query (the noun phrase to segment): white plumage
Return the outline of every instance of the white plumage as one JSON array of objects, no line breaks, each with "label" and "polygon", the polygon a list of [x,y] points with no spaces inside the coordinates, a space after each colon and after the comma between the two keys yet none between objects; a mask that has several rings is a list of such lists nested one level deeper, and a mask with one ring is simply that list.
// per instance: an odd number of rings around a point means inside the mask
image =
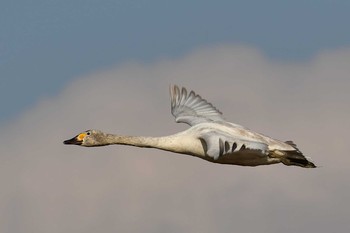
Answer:
[{"label": "white plumage", "polygon": [[175,85],[170,87],[171,105],[171,111],[175,118],[176,122],[189,124],[191,127],[184,131],[170,136],[160,137],[121,136],[119,135],[107,134],[97,130],[89,130],[82,133],[71,139],[64,142],[66,144],[74,144],[84,146],[102,146],[114,144],[121,144],[142,147],[150,147],[195,156],[216,163],[241,165],[244,166],[254,166],[281,163],[288,165],[294,165],[309,168],[317,167],[303,155],[292,141],[283,142],[250,130],[240,125],[228,122],[223,118],[222,113],[211,104],[191,90],[188,94],[186,89]]}]

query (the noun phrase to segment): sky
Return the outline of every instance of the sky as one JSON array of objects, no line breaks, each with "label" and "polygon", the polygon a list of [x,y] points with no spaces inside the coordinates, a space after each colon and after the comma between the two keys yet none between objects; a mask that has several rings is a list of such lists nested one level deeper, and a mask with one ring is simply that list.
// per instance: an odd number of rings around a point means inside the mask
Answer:
[{"label": "sky", "polygon": [[[350,81],[350,33],[348,29],[350,3],[346,1],[269,1],[250,3],[243,1],[129,1],[4,1],[0,2],[0,186],[0,232],[19,232],[220,232],[324,232],[329,231],[348,232],[349,201],[350,189],[347,178],[350,174],[347,165],[350,161],[345,140],[350,129],[348,122],[350,111],[348,106]],[[94,128],[117,134],[161,136],[174,133],[187,128],[182,124],[175,124],[170,112],[168,89],[170,84],[178,84],[194,90],[222,111],[226,119],[282,140],[293,140],[320,168],[312,169],[274,165],[253,168],[213,164],[203,160],[162,151],[118,146],[99,148],[85,148],[62,145],[63,141],[86,129]]]}]

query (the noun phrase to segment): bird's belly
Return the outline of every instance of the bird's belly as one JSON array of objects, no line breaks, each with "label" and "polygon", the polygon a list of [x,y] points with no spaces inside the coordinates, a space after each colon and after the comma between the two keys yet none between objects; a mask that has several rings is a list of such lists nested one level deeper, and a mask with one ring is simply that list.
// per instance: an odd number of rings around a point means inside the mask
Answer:
[{"label": "bird's belly", "polygon": [[255,166],[273,164],[278,163],[281,161],[279,159],[275,158],[271,158],[266,155],[259,153],[255,151],[238,151],[240,152],[229,153],[231,154],[226,154],[221,156],[216,160],[210,157],[203,158],[211,162],[223,164],[230,164],[244,166]]}]

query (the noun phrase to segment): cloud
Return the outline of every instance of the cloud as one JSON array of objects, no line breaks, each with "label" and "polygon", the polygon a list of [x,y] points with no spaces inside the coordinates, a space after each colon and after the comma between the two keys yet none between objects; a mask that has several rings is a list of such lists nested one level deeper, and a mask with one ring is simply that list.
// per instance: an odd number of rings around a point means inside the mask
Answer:
[{"label": "cloud", "polygon": [[[323,52],[309,61],[301,63],[282,63],[269,60],[255,48],[225,45],[211,48],[202,48],[178,59],[164,59],[153,64],[127,63],[109,70],[78,78],[57,96],[45,99],[7,126],[2,126],[0,138],[1,148],[0,191],[0,232],[229,232],[320,232],[331,231],[344,232],[348,225],[350,189],[347,184],[350,173],[348,166],[350,160],[346,141],[350,128],[348,122],[350,111],[348,106],[350,79],[350,49]],[[187,125],[175,124],[170,112],[168,92],[169,84],[178,84],[193,89],[220,109],[228,120],[283,140],[294,140],[303,152],[311,157],[322,168],[306,169],[281,165],[262,166],[253,168],[212,164],[196,158],[150,149],[144,149],[122,146],[114,146],[99,148],[85,148],[63,145],[62,141],[85,129],[96,128],[112,133],[157,136],[169,134],[185,129]]]}]

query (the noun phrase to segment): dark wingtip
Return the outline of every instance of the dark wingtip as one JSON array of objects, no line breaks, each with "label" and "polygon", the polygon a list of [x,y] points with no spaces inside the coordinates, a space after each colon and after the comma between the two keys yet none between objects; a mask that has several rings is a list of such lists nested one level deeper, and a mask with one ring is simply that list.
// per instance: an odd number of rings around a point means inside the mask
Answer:
[{"label": "dark wingtip", "polygon": [[282,158],[281,162],[286,165],[290,166],[291,165],[298,166],[306,168],[316,168],[317,166],[312,162],[311,162],[309,158],[304,156],[299,150],[295,150],[291,151],[283,151],[285,152],[285,156]]},{"label": "dark wingtip", "polygon": [[319,166],[317,166],[313,163],[309,161],[308,165],[305,167],[310,168],[316,168]]},{"label": "dark wingtip", "polygon": [[[299,166],[305,168],[317,168],[317,166],[312,162],[311,162],[305,158],[287,158],[287,163],[284,163],[284,164],[288,165],[292,165]],[[283,161],[281,162],[283,163]]]}]

